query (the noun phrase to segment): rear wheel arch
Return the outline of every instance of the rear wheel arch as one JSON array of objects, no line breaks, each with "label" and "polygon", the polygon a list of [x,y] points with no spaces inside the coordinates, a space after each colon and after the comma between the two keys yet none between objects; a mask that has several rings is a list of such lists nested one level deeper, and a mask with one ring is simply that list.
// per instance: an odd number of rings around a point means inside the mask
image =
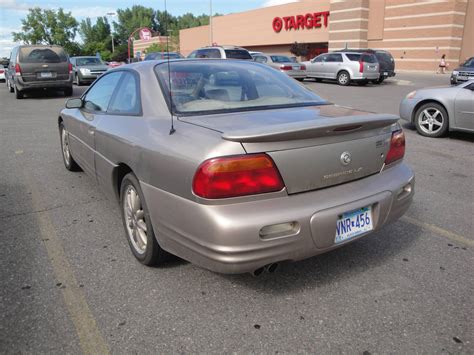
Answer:
[{"label": "rear wheel arch", "polygon": [[126,175],[130,173],[134,173],[133,171],[127,164],[123,163],[119,163],[117,167],[113,169],[113,176],[112,178],[114,186],[113,187],[117,200],[118,201],[120,201],[120,197],[121,185],[123,180]]}]

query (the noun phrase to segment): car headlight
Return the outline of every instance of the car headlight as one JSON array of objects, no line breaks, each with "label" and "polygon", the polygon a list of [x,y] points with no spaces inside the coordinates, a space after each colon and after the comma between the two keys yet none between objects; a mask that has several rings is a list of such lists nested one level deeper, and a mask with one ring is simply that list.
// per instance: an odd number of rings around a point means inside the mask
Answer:
[{"label": "car headlight", "polygon": [[413,91],[408,94],[407,94],[406,98],[409,99],[413,99],[416,95],[417,92],[415,91],[417,90]]},{"label": "car headlight", "polygon": [[460,73],[458,71],[454,70],[453,69],[452,76],[456,76]]},{"label": "car headlight", "polygon": [[80,68],[80,70],[81,74],[86,75],[90,75],[90,69],[86,68]]}]

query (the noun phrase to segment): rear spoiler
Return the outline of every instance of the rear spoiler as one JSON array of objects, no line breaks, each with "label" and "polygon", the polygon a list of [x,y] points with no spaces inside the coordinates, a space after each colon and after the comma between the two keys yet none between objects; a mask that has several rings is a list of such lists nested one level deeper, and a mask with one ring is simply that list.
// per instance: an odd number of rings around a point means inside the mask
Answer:
[{"label": "rear spoiler", "polygon": [[357,131],[362,131],[386,127],[395,123],[399,120],[399,116],[384,114],[370,114],[366,115],[361,115],[334,117],[321,117],[315,120],[286,123],[275,125],[245,129],[241,130],[227,131],[222,134],[222,138],[229,141],[253,143],[256,142],[271,142],[315,138],[325,136],[343,135]]}]

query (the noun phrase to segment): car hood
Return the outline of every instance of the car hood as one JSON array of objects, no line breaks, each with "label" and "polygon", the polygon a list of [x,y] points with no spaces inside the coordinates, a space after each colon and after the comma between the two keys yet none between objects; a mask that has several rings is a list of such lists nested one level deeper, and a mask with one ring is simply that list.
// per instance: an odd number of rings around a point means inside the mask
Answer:
[{"label": "car hood", "polygon": [[78,66],[79,69],[99,70],[106,70],[110,68],[106,65],[99,64],[101,65],[88,65]]},{"label": "car hood", "polygon": [[461,66],[453,70],[457,71],[461,71],[474,72],[474,68],[472,67],[465,67]]}]

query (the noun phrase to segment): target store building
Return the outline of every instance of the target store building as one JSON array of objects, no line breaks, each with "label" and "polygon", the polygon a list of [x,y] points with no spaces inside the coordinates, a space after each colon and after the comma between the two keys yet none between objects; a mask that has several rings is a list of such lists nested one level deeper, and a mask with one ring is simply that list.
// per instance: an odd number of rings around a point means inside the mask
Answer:
[{"label": "target store building", "polygon": [[363,48],[382,49],[390,51],[395,59],[397,69],[433,71],[437,68],[441,55],[446,54],[447,61],[452,69],[468,57],[474,56],[474,0],[300,0],[302,1],[216,17],[212,18],[212,34],[210,25],[180,30],[180,51],[185,56],[195,49],[213,44],[241,46],[253,51],[291,55],[290,50],[296,44],[305,54],[301,59],[309,59],[323,52],[347,48]]}]

